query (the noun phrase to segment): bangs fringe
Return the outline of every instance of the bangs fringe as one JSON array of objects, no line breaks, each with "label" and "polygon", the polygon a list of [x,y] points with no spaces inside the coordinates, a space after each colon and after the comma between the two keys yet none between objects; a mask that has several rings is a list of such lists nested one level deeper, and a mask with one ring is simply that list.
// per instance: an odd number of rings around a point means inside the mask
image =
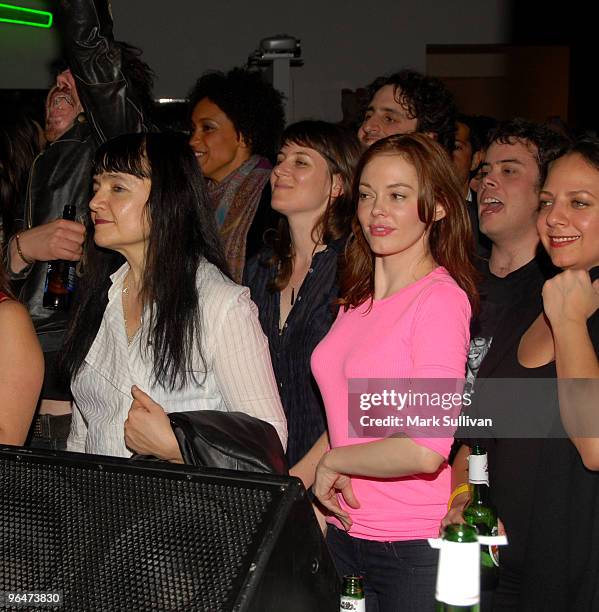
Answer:
[{"label": "bangs fringe", "polygon": [[126,138],[118,137],[103,144],[99,149],[96,155],[93,171],[94,175],[105,173],[120,173],[129,174],[141,179],[151,179],[151,170],[146,151],[146,142],[145,135],[139,134],[137,138]]}]

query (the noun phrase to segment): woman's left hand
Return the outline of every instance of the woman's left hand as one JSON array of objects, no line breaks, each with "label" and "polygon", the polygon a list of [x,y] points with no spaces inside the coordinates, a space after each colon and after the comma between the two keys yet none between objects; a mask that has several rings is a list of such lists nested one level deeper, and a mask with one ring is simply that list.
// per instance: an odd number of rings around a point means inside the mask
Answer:
[{"label": "woman's left hand", "polygon": [[335,450],[331,450],[323,456],[316,468],[316,474],[313,489],[314,494],[322,505],[339,519],[346,530],[350,529],[352,522],[348,513],[342,509],[337,498],[337,494],[341,493],[346,503],[351,507],[358,509],[360,505],[353,491],[350,476],[341,473],[330,467],[329,463],[331,454]]},{"label": "woman's left hand", "polygon": [[588,272],[583,270],[566,270],[544,283],[542,294],[545,314],[553,327],[565,323],[586,323],[587,319],[599,308],[599,280],[591,283]]},{"label": "woman's left hand", "polygon": [[163,408],[148,395],[134,385],[131,390],[133,399],[124,428],[125,441],[128,448],[137,453],[144,455],[149,455],[173,462],[183,463],[178,444],[168,417]]}]

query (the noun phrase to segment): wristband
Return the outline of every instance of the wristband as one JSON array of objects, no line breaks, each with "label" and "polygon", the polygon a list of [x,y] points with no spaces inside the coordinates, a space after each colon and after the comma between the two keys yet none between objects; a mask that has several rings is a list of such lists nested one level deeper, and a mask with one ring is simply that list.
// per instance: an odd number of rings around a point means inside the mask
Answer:
[{"label": "wristband", "polygon": [[457,486],[452,493],[449,498],[447,506],[448,512],[451,508],[451,506],[455,498],[459,495],[466,492],[470,493],[471,489],[469,483],[464,483]]},{"label": "wristband", "polygon": [[19,239],[21,234],[17,233],[15,235],[15,240],[17,252],[19,256],[24,263],[28,265],[33,265],[34,261],[27,258],[24,254],[21,249]]}]

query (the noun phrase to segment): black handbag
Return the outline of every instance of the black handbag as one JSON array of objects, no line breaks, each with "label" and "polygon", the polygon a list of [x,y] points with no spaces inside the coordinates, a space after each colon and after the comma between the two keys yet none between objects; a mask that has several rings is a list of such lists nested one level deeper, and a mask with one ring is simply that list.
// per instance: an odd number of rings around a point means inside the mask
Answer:
[{"label": "black handbag", "polygon": [[284,450],[276,430],[271,424],[241,412],[228,412],[209,410],[177,412],[167,414],[177,439],[184,462],[191,465],[236,470],[287,475],[288,471]]}]

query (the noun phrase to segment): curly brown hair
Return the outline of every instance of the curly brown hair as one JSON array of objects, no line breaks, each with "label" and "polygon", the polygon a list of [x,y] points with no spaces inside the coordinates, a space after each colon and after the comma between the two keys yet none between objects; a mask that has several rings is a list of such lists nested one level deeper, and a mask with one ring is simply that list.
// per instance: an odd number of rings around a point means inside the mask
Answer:
[{"label": "curly brown hair", "polygon": [[424,75],[411,69],[404,69],[388,76],[378,77],[368,87],[370,101],[378,90],[387,85],[393,86],[395,100],[407,109],[409,117],[417,120],[417,132],[430,132],[435,134],[438,141],[450,155],[453,149],[455,138],[455,127],[457,111],[453,96],[443,82],[436,78]]}]

